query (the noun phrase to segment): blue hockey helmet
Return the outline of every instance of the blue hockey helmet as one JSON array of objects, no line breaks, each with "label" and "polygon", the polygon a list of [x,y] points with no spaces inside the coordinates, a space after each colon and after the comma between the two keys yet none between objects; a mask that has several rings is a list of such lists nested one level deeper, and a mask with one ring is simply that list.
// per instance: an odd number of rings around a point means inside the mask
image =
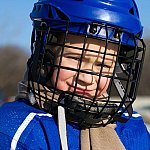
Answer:
[{"label": "blue hockey helmet", "polygon": [[[106,24],[117,27],[123,30],[133,34],[141,38],[143,29],[139,16],[138,10],[134,0],[129,0],[125,1],[121,0],[92,0],[94,1],[86,0],[63,0],[65,1],[59,0],[39,0],[34,6],[33,10],[30,16],[33,21],[36,20],[42,20],[48,22],[49,22],[49,26],[53,27],[51,28],[62,29],[63,31],[63,25],[59,23],[54,25],[51,21],[52,19],[64,21],[85,23],[101,23]],[[78,32],[82,33],[86,32],[84,28],[85,27],[78,24],[74,25],[76,26],[72,25],[69,26],[69,30],[73,32]],[[133,40],[132,42],[129,36],[127,36],[124,32],[124,35],[122,35],[122,40],[124,43],[133,44]],[[104,36],[104,35],[103,31],[100,32],[101,28],[100,30],[97,30],[97,34],[93,33],[97,36]],[[114,34],[115,31],[114,31],[109,30],[109,35],[111,39]]]}]

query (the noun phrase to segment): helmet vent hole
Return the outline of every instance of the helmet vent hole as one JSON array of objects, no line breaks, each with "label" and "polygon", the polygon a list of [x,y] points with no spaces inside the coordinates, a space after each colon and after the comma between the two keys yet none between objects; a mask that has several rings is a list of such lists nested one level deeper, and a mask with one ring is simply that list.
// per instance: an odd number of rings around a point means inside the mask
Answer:
[{"label": "helmet vent hole", "polygon": [[39,12],[41,8],[41,5],[38,5],[38,10],[37,11]]},{"label": "helmet vent hole", "polygon": [[53,18],[52,11],[51,7],[49,7],[48,17],[51,18]]},{"label": "helmet vent hole", "polygon": [[62,19],[63,20],[69,20],[69,19],[64,13],[57,9],[56,10],[58,17]]},{"label": "helmet vent hole", "polygon": [[92,34],[96,34],[97,30],[97,25],[91,24],[93,25],[90,25],[89,33],[90,32]]},{"label": "helmet vent hole", "polygon": [[130,14],[134,15],[134,8],[132,7],[129,11]]}]

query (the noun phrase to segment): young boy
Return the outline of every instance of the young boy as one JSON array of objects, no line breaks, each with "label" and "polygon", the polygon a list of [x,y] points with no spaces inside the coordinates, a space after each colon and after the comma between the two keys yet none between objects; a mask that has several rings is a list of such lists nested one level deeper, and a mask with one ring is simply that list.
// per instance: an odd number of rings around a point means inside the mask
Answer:
[{"label": "young boy", "polygon": [[[121,150],[125,149],[130,150],[150,150],[150,136],[140,115],[132,110],[132,104],[135,100],[144,57],[145,47],[143,40],[141,39],[142,31],[142,27],[139,18],[137,7],[134,1],[130,0],[123,2],[119,0],[109,1],[95,0],[91,1],[87,0],[67,0],[63,1],[55,0],[39,0],[34,6],[33,10],[30,16],[33,21],[33,28],[31,44],[31,56],[28,61],[24,80],[19,83],[19,91],[15,102],[4,104],[0,110],[0,149],[19,149],[68,150],[66,149],[75,150]],[[111,97],[117,94],[120,96],[120,100],[115,100]]]}]

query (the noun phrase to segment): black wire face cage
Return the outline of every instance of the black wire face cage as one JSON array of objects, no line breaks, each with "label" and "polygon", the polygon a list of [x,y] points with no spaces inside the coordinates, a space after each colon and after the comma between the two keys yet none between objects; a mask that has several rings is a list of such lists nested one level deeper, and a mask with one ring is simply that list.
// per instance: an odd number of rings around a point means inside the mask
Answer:
[{"label": "black wire face cage", "polygon": [[[60,105],[64,107],[67,120],[70,122],[76,123],[81,127],[94,127],[103,126],[116,121],[125,122],[132,116],[132,104],[136,97],[144,56],[145,48],[144,41],[137,37],[116,27],[112,27],[106,24],[98,24],[94,23],[90,24],[86,23],[81,23],[59,22],[55,20],[50,27],[49,23],[38,21],[34,21],[34,27],[32,35],[32,43],[31,47],[32,53],[31,57],[28,62],[29,73],[28,80],[29,93],[33,93],[36,100],[36,102],[41,109],[54,115],[57,115],[58,106]],[[88,94],[78,93],[78,84],[85,84],[79,80],[81,74],[87,74],[97,79],[94,95],[90,96]],[[73,90],[67,89],[61,89],[57,88],[59,83],[60,73],[62,70],[69,71],[75,75],[72,78]],[[92,53],[101,58],[100,64],[93,63],[100,69],[98,71],[94,71],[93,67],[90,69],[83,69],[82,64],[85,59],[85,53]],[[103,43],[103,51],[99,50],[89,49],[86,44],[91,40],[96,40],[99,44]],[[99,86],[104,78],[109,80],[109,85],[105,94],[99,96]],[[83,39],[82,48],[72,44],[68,44],[69,35],[75,36],[79,39]],[[111,73],[103,72],[104,68],[111,68],[104,62],[108,57],[113,57],[115,62]],[[77,61],[78,65],[70,67],[72,65],[64,65],[64,61],[63,57],[67,57],[67,59],[73,59],[70,61]],[[66,49],[71,49],[74,53],[74,51],[80,55],[73,55],[65,56]],[[115,45],[115,53],[109,53],[109,44]],[[125,44],[123,37],[124,34],[128,37],[127,42],[132,41],[131,44]],[[128,118],[122,117],[124,112],[128,112]],[[114,100],[113,96],[118,94],[120,98]],[[74,29],[75,26],[82,27],[82,33],[80,29]],[[57,69],[57,71],[54,78],[52,78]]]}]

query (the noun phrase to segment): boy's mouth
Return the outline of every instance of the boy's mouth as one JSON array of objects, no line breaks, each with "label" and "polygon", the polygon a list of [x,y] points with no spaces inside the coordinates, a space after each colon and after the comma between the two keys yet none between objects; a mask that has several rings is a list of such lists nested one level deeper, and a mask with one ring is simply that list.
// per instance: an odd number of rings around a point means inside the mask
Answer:
[{"label": "boy's mouth", "polygon": [[75,92],[74,91],[78,94],[88,95],[95,90],[91,89],[86,89],[78,87],[72,86],[74,85],[69,85],[69,88],[71,92]]}]

